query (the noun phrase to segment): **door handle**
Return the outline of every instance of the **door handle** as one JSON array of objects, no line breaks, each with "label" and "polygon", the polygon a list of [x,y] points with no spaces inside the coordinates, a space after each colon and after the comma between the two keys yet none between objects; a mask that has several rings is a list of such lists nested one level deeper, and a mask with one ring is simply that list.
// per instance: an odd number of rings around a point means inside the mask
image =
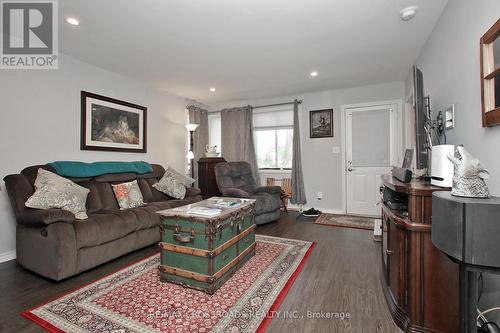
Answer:
[{"label": "door handle", "polygon": [[347,167],[349,168],[347,169],[350,173],[351,172],[355,170],[351,167]]},{"label": "door handle", "polygon": [[391,250],[386,250],[386,253],[388,256],[393,254],[395,252]]}]

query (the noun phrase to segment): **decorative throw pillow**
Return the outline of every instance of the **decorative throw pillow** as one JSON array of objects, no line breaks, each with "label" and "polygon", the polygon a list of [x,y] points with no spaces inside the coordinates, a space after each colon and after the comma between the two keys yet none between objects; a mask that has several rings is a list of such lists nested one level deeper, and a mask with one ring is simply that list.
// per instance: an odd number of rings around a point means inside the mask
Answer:
[{"label": "decorative throw pillow", "polygon": [[112,185],[114,193],[119,205],[121,210],[138,207],[144,205],[142,193],[140,189],[136,180],[133,181],[116,185]]},{"label": "decorative throw pillow", "polygon": [[195,182],[195,179],[185,176],[179,173],[173,169],[169,167],[165,173],[160,181],[153,185],[157,190],[177,199],[184,199],[186,191],[186,187],[191,186],[191,184]]},{"label": "decorative throw pillow", "polygon": [[192,185],[195,181],[195,179],[186,176],[178,172],[172,168],[168,167],[163,177],[171,177],[175,179],[178,183],[182,184],[186,187],[188,187]]},{"label": "decorative throw pillow", "polygon": [[24,206],[32,208],[41,209],[58,208],[72,212],[75,216],[76,219],[84,219],[88,218],[86,211],[86,200],[89,192],[89,189],[83,187],[67,179],[49,171],[40,168],[38,170],[37,177],[34,184],[35,192],[26,202]]}]

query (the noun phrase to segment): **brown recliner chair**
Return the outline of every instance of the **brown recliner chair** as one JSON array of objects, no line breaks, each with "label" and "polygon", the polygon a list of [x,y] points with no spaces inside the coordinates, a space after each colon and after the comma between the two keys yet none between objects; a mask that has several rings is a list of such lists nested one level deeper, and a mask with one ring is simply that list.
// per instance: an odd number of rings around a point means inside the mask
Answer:
[{"label": "brown recliner chair", "polygon": [[255,212],[255,224],[263,224],[278,220],[281,215],[281,187],[277,186],[265,186],[257,187],[250,164],[241,160],[240,162],[226,162],[218,163],[215,167],[215,173],[218,187],[223,196],[256,199]]}]

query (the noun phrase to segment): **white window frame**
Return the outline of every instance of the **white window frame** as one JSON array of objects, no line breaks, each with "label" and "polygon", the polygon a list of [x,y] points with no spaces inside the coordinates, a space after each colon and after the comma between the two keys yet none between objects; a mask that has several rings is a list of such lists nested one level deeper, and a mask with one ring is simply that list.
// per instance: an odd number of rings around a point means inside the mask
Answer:
[{"label": "white window frame", "polygon": [[[278,164],[278,159],[277,161],[278,155],[278,134],[277,130],[282,129],[290,129],[293,131],[293,126],[271,126],[267,127],[254,127],[253,130],[253,138],[255,143],[255,133],[258,131],[271,130],[275,130],[275,160],[277,166]],[[259,170],[265,171],[268,170],[284,170],[286,171],[291,170],[291,165],[290,168],[278,168],[280,167],[272,168],[261,168],[259,165]],[[292,144],[293,146],[293,142],[292,140]],[[293,137],[293,132],[292,134]]]}]

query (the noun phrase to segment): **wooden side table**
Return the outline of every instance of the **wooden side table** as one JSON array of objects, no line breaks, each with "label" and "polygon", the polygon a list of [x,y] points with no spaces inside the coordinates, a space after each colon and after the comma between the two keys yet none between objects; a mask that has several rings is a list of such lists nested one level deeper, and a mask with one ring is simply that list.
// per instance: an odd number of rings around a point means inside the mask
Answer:
[{"label": "wooden side table", "polygon": [[220,157],[211,158],[205,157],[198,160],[198,181],[199,187],[201,191],[202,198],[205,199],[215,196],[222,196],[217,185],[214,169],[216,164],[227,161],[224,158]]}]

